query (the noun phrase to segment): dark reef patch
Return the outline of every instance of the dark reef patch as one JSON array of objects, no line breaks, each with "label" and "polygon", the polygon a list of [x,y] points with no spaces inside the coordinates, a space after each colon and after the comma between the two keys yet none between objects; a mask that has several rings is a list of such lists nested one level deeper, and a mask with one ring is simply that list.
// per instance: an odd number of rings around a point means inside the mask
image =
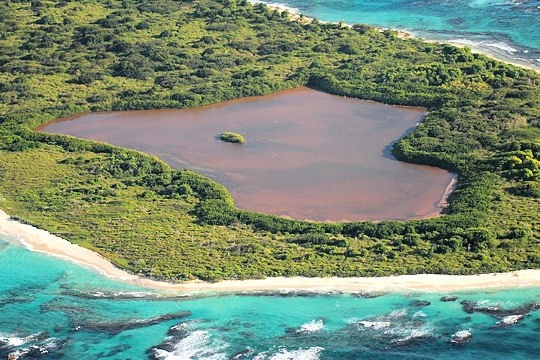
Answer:
[{"label": "dark reef patch", "polygon": [[83,330],[90,331],[102,332],[115,335],[128,330],[146,327],[158,324],[165,321],[185,318],[191,316],[191,312],[185,310],[184,312],[168,314],[163,315],[144,320],[125,320],[113,322],[105,322],[107,321],[91,323],[82,323],[76,326],[75,330],[79,331]]}]

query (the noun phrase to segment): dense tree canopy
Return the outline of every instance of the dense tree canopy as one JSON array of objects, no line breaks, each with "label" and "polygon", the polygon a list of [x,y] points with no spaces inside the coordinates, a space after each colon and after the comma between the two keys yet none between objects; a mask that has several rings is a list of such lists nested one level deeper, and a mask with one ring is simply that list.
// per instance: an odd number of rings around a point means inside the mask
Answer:
[{"label": "dense tree canopy", "polygon": [[[426,272],[461,273],[540,267],[540,77],[536,72],[504,64],[465,48],[401,38],[397,32],[365,26],[291,21],[287,14],[241,0],[132,0],[7,0],[0,3],[0,207],[24,220],[104,254],[124,268],[151,276],[172,279],[211,279],[256,277],[274,275],[371,275]],[[33,128],[58,117],[89,111],[192,107],[245,96],[261,95],[305,84],[331,93],[401,105],[425,106],[430,110],[423,123],[394,145],[393,154],[400,160],[437,166],[458,172],[460,178],[445,217],[406,222],[311,223],[237,210],[226,188],[189,170],[173,170],[153,156],[63,136],[33,132]]]}]

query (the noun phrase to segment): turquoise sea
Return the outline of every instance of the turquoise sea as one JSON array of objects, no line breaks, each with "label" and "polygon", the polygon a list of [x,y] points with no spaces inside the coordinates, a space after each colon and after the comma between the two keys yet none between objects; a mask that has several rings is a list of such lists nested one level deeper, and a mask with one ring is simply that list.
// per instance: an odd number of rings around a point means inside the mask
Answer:
[{"label": "turquoise sea", "polygon": [[[540,287],[488,292],[480,291],[450,294],[425,293],[332,295],[285,294],[218,296],[188,298],[178,294],[163,294],[113,281],[87,269],[59,259],[29,251],[14,243],[0,240],[0,360],[14,353],[21,359],[270,359],[533,359],[540,358]],[[469,341],[462,344],[451,343],[452,334],[466,330],[460,334],[471,334]],[[443,295],[454,295],[457,299],[449,298],[441,300]]]},{"label": "turquoise sea", "polygon": [[[324,21],[342,21],[349,24],[364,23],[382,27],[408,31],[417,37],[433,40],[456,42],[490,53],[499,59],[521,64],[540,69],[540,0],[336,0],[332,1],[320,0],[278,0],[279,4],[290,7],[294,11]],[[278,4],[270,0],[265,3]]]}]

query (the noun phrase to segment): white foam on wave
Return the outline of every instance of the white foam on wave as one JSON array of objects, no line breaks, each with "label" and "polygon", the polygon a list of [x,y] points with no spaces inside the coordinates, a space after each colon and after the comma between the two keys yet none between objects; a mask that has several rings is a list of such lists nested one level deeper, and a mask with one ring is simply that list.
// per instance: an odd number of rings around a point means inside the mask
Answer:
[{"label": "white foam on wave", "polygon": [[57,339],[53,338],[44,338],[44,333],[40,332],[24,337],[17,336],[10,334],[8,335],[0,334],[0,348],[7,348],[16,359],[23,358],[30,353],[34,354],[45,355],[49,353],[52,350],[60,346]]},{"label": "white foam on wave", "polygon": [[417,329],[414,329],[411,331],[405,336],[398,338],[392,340],[391,343],[395,344],[399,344],[406,343],[412,340],[425,337],[431,336],[433,332],[431,329],[427,328],[421,328]]},{"label": "white foam on wave", "polygon": [[417,339],[425,337],[433,336],[434,329],[424,323],[420,319],[427,318],[426,314],[420,311],[414,313],[411,319],[407,319],[407,309],[402,309],[391,312],[388,316],[376,320],[392,320],[391,324],[381,332],[384,336],[388,336],[392,338],[391,343],[399,345]]},{"label": "white foam on wave", "polygon": [[507,1],[509,0],[472,0],[468,2],[468,6],[473,7],[480,7],[501,6],[507,6],[511,4],[515,6],[521,4],[521,2],[517,2],[516,0]]},{"label": "white foam on wave", "polygon": [[292,14],[300,14],[300,10],[297,8],[291,7],[285,4],[277,2],[259,1],[252,1],[253,4],[262,3],[266,5],[270,8],[272,9],[276,9],[280,11],[286,11]]},{"label": "white foam on wave", "polygon": [[512,325],[524,319],[524,315],[510,315],[503,318],[498,322],[497,321],[497,325],[502,326],[507,326]]},{"label": "white foam on wave", "polygon": [[534,6],[534,2],[532,5],[530,3],[534,1],[526,0],[511,0],[512,4],[515,6],[525,5],[526,7],[531,8],[535,7],[538,9],[540,9],[540,5],[538,6]]},{"label": "white foam on wave", "polygon": [[263,353],[259,354],[252,360],[320,360],[320,355],[325,348],[319,347],[312,347],[307,349],[300,349],[296,350],[280,349],[277,353],[270,355]]},{"label": "white foam on wave", "polygon": [[180,323],[171,327],[170,326],[170,330],[175,331],[186,331],[188,328],[188,323],[187,323],[181,322],[183,323]]},{"label": "white foam on wave", "polygon": [[387,321],[359,321],[358,323],[365,327],[366,328],[374,329],[375,330],[379,330],[385,328],[387,328],[391,326],[391,322]]},{"label": "white foam on wave", "polygon": [[402,318],[407,315],[407,309],[398,309],[400,310],[395,310],[390,313],[389,312],[388,318],[396,319],[398,318]]},{"label": "white foam on wave", "polygon": [[195,359],[216,360],[229,359],[223,351],[230,345],[217,341],[212,341],[207,331],[201,330],[195,330],[180,340],[174,345],[174,349],[170,352],[162,349],[154,349],[154,355],[156,359],[175,360],[188,360]]},{"label": "white foam on wave", "polygon": [[470,336],[471,334],[470,330],[459,330],[454,334],[452,335],[462,339],[463,337]]},{"label": "white foam on wave", "polygon": [[57,340],[52,337],[40,345],[30,345],[29,347],[17,350],[12,353],[16,358],[14,359],[23,358],[30,353],[42,355],[50,354],[48,353],[59,346]]},{"label": "white foam on wave", "polygon": [[[469,39],[463,38],[458,38],[456,39],[449,39],[448,42],[461,45],[468,46],[472,48],[490,47],[496,49],[501,50],[510,54],[516,53],[521,51],[513,47],[509,44],[501,41],[497,42],[493,42],[478,40],[477,41]],[[528,50],[523,50],[522,53],[528,53]]]},{"label": "white foam on wave", "polygon": [[314,320],[310,322],[303,324],[297,332],[297,333],[302,334],[309,334],[321,331],[324,327],[324,323],[323,320],[318,319],[320,320]]},{"label": "white foam on wave", "polygon": [[498,300],[480,300],[476,302],[476,306],[485,307],[491,309],[512,308],[516,307],[517,306],[521,304],[511,300],[504,300],[506,301]]},{"label": "white foam on wave", "polygon": [[[537,67],[537,63],[533,57],[529,54],[535,49],[523,47],[510,43],[493,39],[488,39],[484,38],[480,39],[459,38],[443,37],[438,39],[434,36],[430,37],[429,34],[425,34],[426,38],[431,38],[436,41],[442,41],[459,46],[465,46],[469,47],[474,51],[483,53],[489,56],[504,62],[509,62],[513,64],[520,65]],[[421,33],[419,37],[423,37]],[[538,58],[536,61],[540,61]]]},{"label": "white foam on wave", "polygon": [[508,44],[504,42],[498,42],[494,43],[486,43],[483,45],[490,47],[505,51],[505,52],[512,54],[519,51],[519,50],[512,47]]},{"label": "white foam on wave", "polygon": [[4,346],[11,347],[19,347],[30,342],[37,340],[40,334],[41,333],[37,333],[24,337],[20,337],[8,334],[9,335],[0,334],[0,344],[3,344]]},{"label": "white foam on wave", "polygon": [[422,311],[419,311],[413,314],[413,318],[423,318],[428,316]]},{"label": "white foam on wave", "polygon": [[469,341],[472,336],[472,334],[470,330],[459,330],[451,336],[451,340],[449,340],[453,343],[457,343],[459,344],[464,343]]},{"label": "white foam on wave", "polygon": [[378,316],[370,320],[366,320],[350,319],[348,324],[356,324],[361,325],[365,328],[370,329],[377,330],[390,328],[394,322],[396,322],[403,318],[407,315],[407,309],[398,309],[400,310],[395,310],[389,313],[388,315]]},{"label": "white foam on wave", "polygon": [[138,298],[151,297],[156,295],[155,293],[151,292],[137,291],[133,291],[135,292],[117,292],[113,293],[113,296],[117,297],[121,297],[130,296],[128,297]]},{"label": "white foam on wave", "polygon": [[4,345],[4,346],[13,347],[17,347],[22,345],[26,343],[25,342],[24,338],[17,337],[15,336],[6,336],[0,335],[0,343]]},{"label": "white foam on wave", "polygon": [[449,42],[452,43],[459,44],[472,47],[479,45],[481,45],[481,42],[475,41],[468,39],[462,38],[459,38],[455,39],[450,39]]}]

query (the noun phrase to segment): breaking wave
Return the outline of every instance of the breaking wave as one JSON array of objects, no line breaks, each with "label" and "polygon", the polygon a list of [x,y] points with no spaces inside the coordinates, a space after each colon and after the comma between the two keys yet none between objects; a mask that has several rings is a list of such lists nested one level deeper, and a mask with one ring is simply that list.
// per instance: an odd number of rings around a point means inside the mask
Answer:
[{"label": "breaking wave", "polygon": [[321,331],[324,327],[324,323],[323,320],[318,319],[320,320],[314,320],[310,322],[303,324],[297,331],[298,334],[309,334]]},{"label": "breaking wave", "polygon": [[312,348],[294,350],[280,349],[277,353],[269,355],[265,353],[259,354],[252,360],[316,360],[320,359],[320,356],[324,348],[320,347],[310,347]]}]

